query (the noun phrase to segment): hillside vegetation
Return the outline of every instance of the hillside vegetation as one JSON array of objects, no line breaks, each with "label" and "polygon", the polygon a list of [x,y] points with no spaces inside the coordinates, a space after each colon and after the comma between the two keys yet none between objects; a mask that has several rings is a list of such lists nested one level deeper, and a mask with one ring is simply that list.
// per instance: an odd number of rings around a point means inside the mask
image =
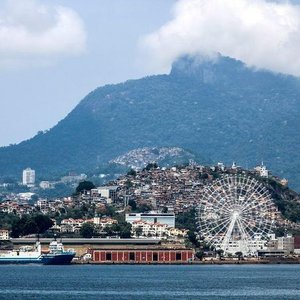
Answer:
[{"label": "hillside vegetation", "polygon": [[184,56],[174,64],[170,74],[153,76],[114,85],[108,85],[97,89],[87,95],[69,115],[50,130],[22,143],[0,149],[0,168],[2,176],[20,177],[22,169],[29,166],[36,169],[38,177],[43,178],[64,174],[69,171],[88,171],[130,150],[146,147],[181,147],[189,150],[215,162],[222,161],[227,164],[231,164],[233,160],[246,167],[254,166],[263,159],[269,168],[282,177],[287,177],[292,187],[300,190],[300,81],[295,77],[250,69],[241,62],[221,56],[217,62],[208,62]]}]

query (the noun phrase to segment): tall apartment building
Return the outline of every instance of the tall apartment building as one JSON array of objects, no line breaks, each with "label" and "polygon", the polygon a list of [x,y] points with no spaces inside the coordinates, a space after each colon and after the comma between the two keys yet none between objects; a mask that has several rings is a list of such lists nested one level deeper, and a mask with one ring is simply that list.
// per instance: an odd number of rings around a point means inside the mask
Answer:
[{"label": "tall apartment building", "polygon": [[25,168],[27,169],[23,170],[23,181],[22,179],[23,185],[32,186],[35,184],[35,170],[34,170],[30,168]]}]

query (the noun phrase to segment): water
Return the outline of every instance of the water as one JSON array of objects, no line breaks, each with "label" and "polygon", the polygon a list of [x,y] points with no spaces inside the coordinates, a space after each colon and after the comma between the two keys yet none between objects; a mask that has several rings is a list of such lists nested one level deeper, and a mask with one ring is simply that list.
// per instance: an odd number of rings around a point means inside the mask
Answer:
[{"label": "water", "polygon": [[229,299],[281,299],[300,299],[300,265],[184,265],[178,266],[172,265],[168,266],[156,265],[87,265],[53,266],[27,265],[19,266],[7,265],[0,265],[0,300],[20,299],[24,300],[31,299],[54,299],[58,300],[85,299],[128,299],[132,300],[163,299],[218,299],[222,300]]}]

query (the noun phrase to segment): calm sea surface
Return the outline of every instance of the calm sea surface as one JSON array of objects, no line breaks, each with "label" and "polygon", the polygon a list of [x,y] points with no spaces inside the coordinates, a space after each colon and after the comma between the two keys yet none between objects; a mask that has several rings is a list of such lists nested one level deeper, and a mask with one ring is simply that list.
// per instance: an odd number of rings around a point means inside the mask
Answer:
[{"label": "calm sea surface", "polygon": [[160,266],[112,265],[108,266],[100,265],[45,266],[27,265],[20,266],[8,265],[0,265],[0,299],[6,300],[15,299],[53,299],[57,300],[72,299],[144,299],[258,299],[300,299],[300,265],[218,265]]}]

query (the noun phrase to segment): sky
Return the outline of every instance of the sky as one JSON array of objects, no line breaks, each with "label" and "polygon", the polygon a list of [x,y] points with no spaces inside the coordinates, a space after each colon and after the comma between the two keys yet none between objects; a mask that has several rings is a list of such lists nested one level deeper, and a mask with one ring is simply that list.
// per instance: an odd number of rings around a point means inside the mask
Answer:
[{"label": "sky", "polygon": [[218,53],[241,60],[251,67],[300,76],[300,10],[299,1],[271,0],[38,0],[0,0],[0,146],[18,143],[33,136],[39,131],[51,128],[67,115],[80,101],[84,96],[97,87],[154,74],[168,73],[174,60],[184,54],[199,55],[214,59]]},{"label": "sky", "polygon": [[172,0],[29,0],[0,0],[0,102],[1,106],[0,115],[0,146],[18,143],[35,135],[38,131],[49,129],[62,119],[91,91],[98,87],[106,84],[122,82],[128,79],[144,77],[147,73],[138,60],[139,42],[143,36],[154,31],[170,19],[172,5],[176,2]]}]

